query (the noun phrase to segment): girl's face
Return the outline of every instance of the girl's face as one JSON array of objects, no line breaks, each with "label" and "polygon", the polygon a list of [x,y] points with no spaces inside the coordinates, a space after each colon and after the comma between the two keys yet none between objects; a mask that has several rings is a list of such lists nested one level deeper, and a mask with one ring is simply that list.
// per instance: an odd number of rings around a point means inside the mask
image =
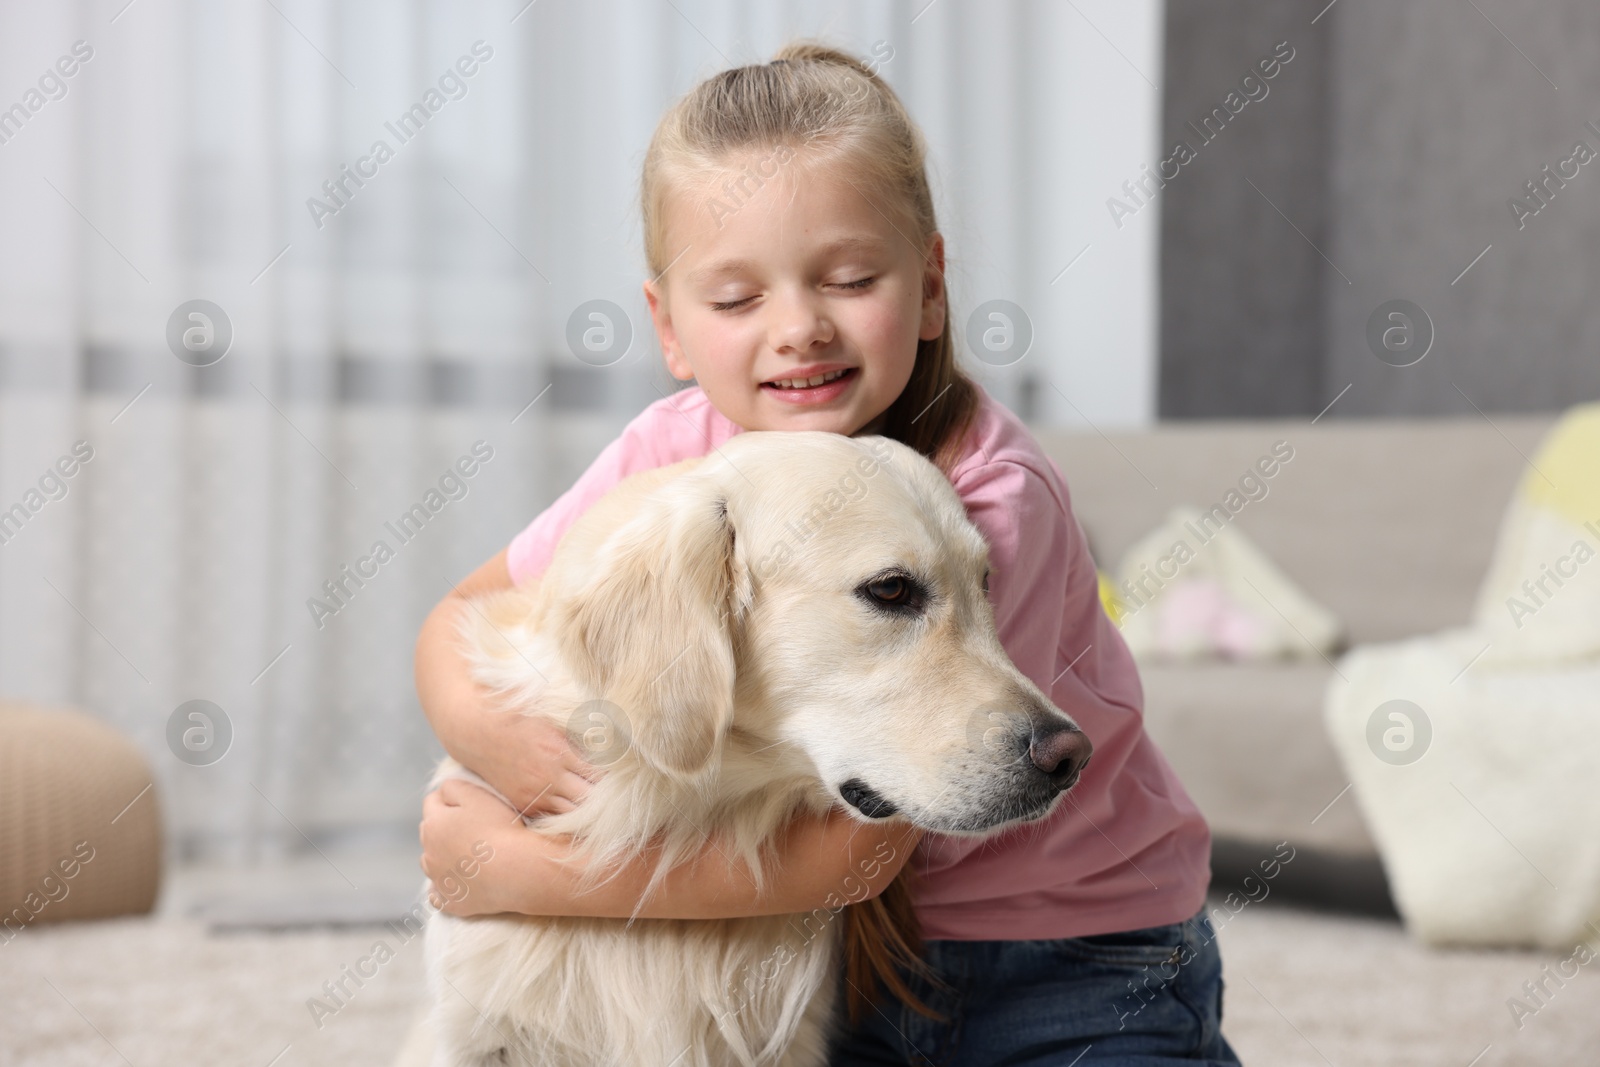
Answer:
[{"label": "girl's face", "polygon": [[703,191],[673,198],[667,222],[668,249],[675,258],[662,277],[643,284],[668,369],[678,380],[695,379],[718,411],[745,430],[823,430],[847,435],[873,430],[910,378],[919,340],[938,338],[944,326],[943,238],[935,232],[922,247],[913,243],[849,181],[818,168],[803,170],[799,158],[768,155],[742,157]]}]

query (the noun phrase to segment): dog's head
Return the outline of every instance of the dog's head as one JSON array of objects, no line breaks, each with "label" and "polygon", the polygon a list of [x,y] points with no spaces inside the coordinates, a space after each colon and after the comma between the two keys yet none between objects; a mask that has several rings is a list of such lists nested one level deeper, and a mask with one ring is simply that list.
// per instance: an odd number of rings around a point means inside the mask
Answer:
[{"label": "dog's head", "polygon": [[945,476],[912,449],[882,437],[850,438],[818,431],[738,434],[710,456],[646,491],[638,509],[594,547],[558,622],[564,655],[585,684],[625,709],[638,755],[669,775],[703,772],[736,726],[741,745],[785,751],[864,818],[902,815],[920,827],[950,833],[986,831],[1011,821],[1039,818],[1076,780],[1091,752],[1087,737],[1009,660],[998,639],[987,595],[988,548]]}]

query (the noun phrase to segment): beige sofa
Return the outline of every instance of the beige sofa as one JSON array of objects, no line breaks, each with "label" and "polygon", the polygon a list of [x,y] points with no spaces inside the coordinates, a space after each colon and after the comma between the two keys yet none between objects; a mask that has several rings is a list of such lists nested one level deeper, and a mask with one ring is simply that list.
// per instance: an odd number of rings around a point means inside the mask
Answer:
[{"label": "beige sofa", "polygon": [[[1267,481],[1267,495],[1247,503],[1231,521],[1310,595],[1342,620],[1350,644],[1392,640],[1466,623],[1514,487],[1555,416],[1473,416],[1427,420],[1222,421],[1164,423],[1145,431],[1036,431],[1067,480],[1074,507],[1101,568],[1112,570],[1130,544],[1159,524],[1175,504],[1208,509],[1281,440],[1293,446],[1295,456]],[[1213,885],[1228,889],[1284,839],[1294,843],[1298,854],[1275,884],[1276,891],[1313,903],[1376,912],[1393,911],[1374,846],[1322,723],[1323,695],[1334,666],[1316,657],[1273,663],[1141,663],[1147,726],[1213,828]]]}]

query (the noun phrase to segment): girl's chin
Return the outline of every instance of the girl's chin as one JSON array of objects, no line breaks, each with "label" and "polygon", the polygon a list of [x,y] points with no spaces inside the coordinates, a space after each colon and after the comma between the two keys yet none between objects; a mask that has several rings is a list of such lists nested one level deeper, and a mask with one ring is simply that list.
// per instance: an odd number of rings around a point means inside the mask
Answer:
[{"label": "girl's chin", "polygon": [[759,427],[746,427],[747,429],[794,430],[816,430],[849,435],[857,431],[858,418],[855,413],[846,409],[816,410],[781,410],[763,412]]}]

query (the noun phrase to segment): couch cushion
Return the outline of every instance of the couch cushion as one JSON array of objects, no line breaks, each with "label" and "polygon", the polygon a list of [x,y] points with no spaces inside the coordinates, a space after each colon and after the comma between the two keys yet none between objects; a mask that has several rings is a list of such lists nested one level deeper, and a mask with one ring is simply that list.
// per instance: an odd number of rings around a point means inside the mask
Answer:
[{"label": "couch cushion", "polygon": [[1087,532],[1099,566],[1113,568],[1129,545],[1156,526],[1176,503],[1208,508],[1222,499],[1281,440],[1295,452],[1232,520],[1294,580],[1346,624],[1352,644],[1390,640],[1465,623],[1486,570],[1501,518],[1527,459],[1554,421],[1552,416],[1494,416],[1494,424],[1475,416],[1433,420],[1282,420],[1164,423],[1150,430],[1099,431],[1036,430],[1039,440],[1067,480],[1074,511]]},{"label": "couch cushion", "polygon": [[1377,851],[1351,794],[1339,795],[1350,783],[1322,726],[1324,693],[1333,671],[1320,661],[1311,663],[1163,665],[1141,664],[1147,730],[1174,768],[1217,838],[1263,842],[1290,841],[1296,846],[1349,855],[1374,856]]}]

